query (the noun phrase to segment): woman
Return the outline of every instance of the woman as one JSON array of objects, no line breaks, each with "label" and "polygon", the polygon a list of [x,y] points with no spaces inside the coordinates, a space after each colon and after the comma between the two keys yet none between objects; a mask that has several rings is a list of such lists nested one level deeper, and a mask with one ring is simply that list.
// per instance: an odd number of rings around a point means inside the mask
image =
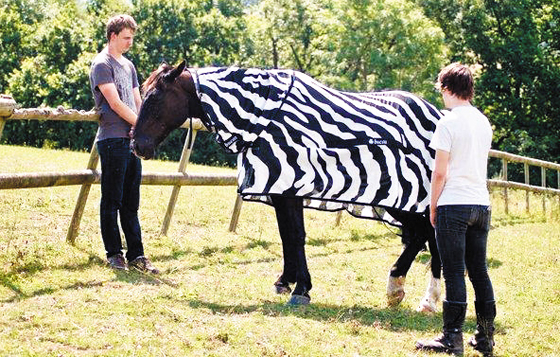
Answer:
[{"label": "woman", "polygon": [[487,161],[492,139],[492,129],[486,116],[470,104],[474,94],[474,83],[472,74],[468,67],[458,63],[454,63],[444,68],[439,74],[436,87],[441,91],[445,106],[450,110],[438,123],[430,147],[436,150],[435,165],[432,175],[431,192],[430,220],[436,231],[436,239],[442,263],[446,289],[446,299],[443,303],[443,335],[434,339],[415,343],[417,349],[434,351],[457,355],[463,355],[463,341],[462,328],[465,318],[467,303],[465,273],[466,268],[475,293],[475,306],[477,318],[477,330],[468,343],[485,356],[492,356],[494,323],[496,311],[492,284],[488,274],[486,262],[487,241],[491,214],[489,194],[487,188]]}]

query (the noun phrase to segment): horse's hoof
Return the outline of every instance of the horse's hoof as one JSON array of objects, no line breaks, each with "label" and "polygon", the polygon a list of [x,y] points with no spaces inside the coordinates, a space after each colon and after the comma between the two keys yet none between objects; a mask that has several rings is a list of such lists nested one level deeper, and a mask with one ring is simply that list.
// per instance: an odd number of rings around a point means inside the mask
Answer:
[{"label": "horse's hoof", "polygon": [[290,294],[292,290],[291,289],[288,285],[280,284],[275,284],[275,290],[277,294]]},{"label": "horse's hoof", "polygon": [[387,296],[387,302],[389,307],[395,307],[399,305],[402,301],[404,299],[405,293],[404,291],[399,291]]},{"label": "horse's hoof", "polygon": [[435,302],[431,302],[426,299],[423,299],[421,303],[419,305],[416,310],[418,312],[431,314],[436,312],[437,311]]},{"label": "horse's hoof", "polygon": [[292,295],[290,299],[287,303],[287,305],[294,306],[305,305],[309,305],[310,303],[310,297],[305,295]]},{"label": "horse's hoof", "polygon": [[437,304],[440,298],[441,294],[441,279],[431,277],[424,297],[420,303],[416,311],[418,312],[433,313],[437,312]]},{"label": "horse's hoof", "polygon": [[405,276],[395,277],[389,276],[387,287],[387,298],[388,306],[393,307],[398,306],[404,298],[405,294],[404,288],[405,282]]}]

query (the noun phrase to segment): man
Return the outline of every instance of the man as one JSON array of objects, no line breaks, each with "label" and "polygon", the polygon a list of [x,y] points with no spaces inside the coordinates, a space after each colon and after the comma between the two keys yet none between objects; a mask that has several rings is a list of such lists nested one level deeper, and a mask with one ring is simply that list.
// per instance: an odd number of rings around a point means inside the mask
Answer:
[{"label": "man", "polygon": [[453,63],[442,70],[438,76],[437,86],[440,90],[446,107],[450,110],[438,123],[430,145],[436,151],[435,166],[432,174],[431,191],[430,220],[435,228],[437,244],[442,263],[446,292],[446,299],[443,303],[443,335],[432,340],[417,342],[416,347],[420,349],[457,355],[463,355],[463,340],[462,329],[467,308],[467,296],[465,280],[465,266],[474,289],[477,320],[477,330],[468,343],[485,356],[492,356],[494,343],[493,338],[496,309],[494,294],[486,263],[487,243],[491,214],[489,193],[487,187],[487,161],[492,139],[492,129],[487,117],[470,104],[474,94],[474,83],[472,74],[468,67],[458,63]]},{"label": "man", "polygon": [[[109,265],[114,269],[123,270],[130,268],[155,274],[160,273],[144,255],[144,252],[138,215],[142,169],[140,159],[133,154],[130,148],[130,131],[134,127],[141,104],[141,98],[136,70],[132,62],[122,56],[131,48],[137,26],[134,19],[127,15],[119,15],[109,19],[106,28],[108,44],[94,59],[91,66],[90,77],[91,88],[97,108],[100,112],[100,123],[97,140],[97,146],[101,162],[101,189],[100,222],[102,237]],[[120,217],[120,224],[126,238],[128,267],[122,252],[122,244],[117,217]]]}]

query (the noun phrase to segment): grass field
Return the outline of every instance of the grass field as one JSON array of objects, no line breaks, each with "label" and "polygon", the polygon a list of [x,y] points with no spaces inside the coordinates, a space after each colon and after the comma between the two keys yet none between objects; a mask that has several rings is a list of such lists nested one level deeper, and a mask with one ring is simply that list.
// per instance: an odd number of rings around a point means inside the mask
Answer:
[{"label": "grass field", "polygon": [[[168,236],[158,235],[172,187],[143,186],[140,213],[146,252],[162,273],[158,278],[134,272],[115,272],[106,266],[98,224],[99,186],[95,184],[91,191],[75,246],[67,244],[65,238],[79,190],[78,186],[0,191],[0,356],[430,356],[414,351],[415,340],[435,336],[441,331],[441,313],[430,315],[416,313],[415,308],[423,294],[429,274],[427,253],[420,254],[407,277],[407,295],[400,307],[392,309],[386,306],[385,289],[387,273],[402,248],[394,229],[373,221],[359,220],[344,213],[340,226],[335,226],[335,213],[306,210],[307,250],[310,271],[313,279],[312,306],[286,307],[287,297],[274,294],[272,285],[282,268],[281,246],[272,208],[258,203],[244,203],[236,234],[227,231],[235,196],[235,187],[183,187]],[[488,261],[497,299],[496,356],[560,356],[560,223],[558,217],[558,198],[548,199],[546,213],[541,212],[541,196],[530,197],[534,213],[526,215],[524,193],[510,193],[510,215],[504,215],[500,192],[493,193],[493,228],[490,234]],[[0,145],[0,173],[79,170],[85,167],[90,154]],[[177,162],[144,162],[144,171],[177,171]],[[469,307],[465,329],[468,337],[476,325],[471,290],[469,286]],[[234,172],[230,170],[191,165],[188,170],[203,172]],[[469,347],[465,346],[466,357],[478,355]]]}]

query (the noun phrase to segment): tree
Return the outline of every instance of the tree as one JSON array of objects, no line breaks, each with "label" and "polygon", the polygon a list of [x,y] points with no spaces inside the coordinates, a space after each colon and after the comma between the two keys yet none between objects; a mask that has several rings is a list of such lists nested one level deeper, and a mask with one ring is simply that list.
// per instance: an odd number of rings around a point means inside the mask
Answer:
[{"label": "tree", "polygon": [[[18,3],[21,8],[34,8],[36,12],[25,15],[28,22],[25,26],[26,31],[20,42],[22,47],[7,80],[6,88],[8,93],[13,95],[17,102],[24,107],[48,106],[52,107],[61,106],[82,109],[91,109],[93,105],[88,82],[89,63],[92,57],[90,35],[91,30],[83,8],[78,7],[78,3],[61,1],[41,2],[35,7],[22,1]],[[16,144],[24,143],[33,146],[66,147],[82,150],[90,147],[95,135],[95,123],[82,123],[48,122],[31,120],[27,122],[19,121],[10,122],[6,125],[5,142]],[[75,25],[82,20],[80,26]]]},{"label": "tree", "polygon": [[446,60],[446,50],[443,33],[435,22],[426,18],[422,12],[413,2],[406,0],[333,0],[327,1],[305,0],[290,1],[278,0],[263,0],[249,12],[247,21],[254,45],[255,58],[247,61],[261,66],[294,68],[308,73],[322,82],[340,89],[364,91],[395,88],[413,91],[434,101],[437,97],[433,92],[433,80],[437,71]]},{"label": "tree", "polygon": [[263,0],[256,6],[252,7],[246,17],[251,39],[254,45],[253,52],[245,58],[247,64],[260,67],[285,68],[290,68],[309,73],[314,76],[318,76],[321,51],[323,47],[321,39],[325,32],[321,25],[320,18],[328,13],[324,9],[329,7],[329,2],[313,0]]},{"label": "tree", "polygon": [[494,127],[494,147],[501,150],[551,161],[560,161],[560,99],[557,94],[560,90],[560,26],[560,12],[557,0],[461,0],[419,0],[427,15],[437,20],[445,32],[452,51],[452,59],[481,66],[477,82],[475,101],[488,115]]},{"label": "tree", "polygon": [[363,90],[398,88],[415,92],[433,99],[433,81],[438,69],[446,60],[446,49],[443,41],[444,37],[443,33],[436,23],[426,18],[421,11],[413,2],[405,0],[381,0],[361,1],[344,0],[336,2],[335,10],[339,28],[339,46],[337,62],[341,64],[343,73],[351,80],[356,89]]},{"label": "tree", "polygon": [[28,33],[32,31],[33,25],[42,18],[39,11],[43,6],[39,0],[35,6],[27,6],[26,0],[0,0],[0,51],[2,55],[0,59],[0,93],[6,92],[7,82],[12,71],[18,67],[28,48],[25,43]]}]

